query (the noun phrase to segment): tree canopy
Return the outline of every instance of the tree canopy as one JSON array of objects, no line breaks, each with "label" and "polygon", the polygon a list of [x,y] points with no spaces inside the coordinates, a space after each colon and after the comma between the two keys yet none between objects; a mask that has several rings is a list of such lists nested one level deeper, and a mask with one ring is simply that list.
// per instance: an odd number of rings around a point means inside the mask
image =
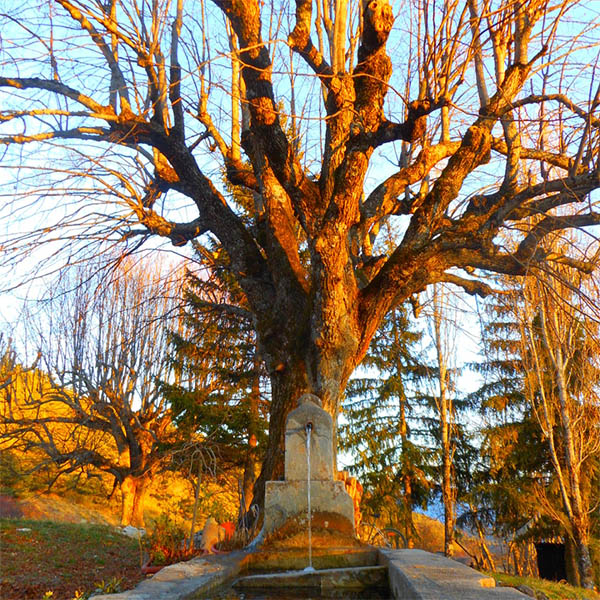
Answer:
[{"label": "tree canopy", "polygon": [[[285,416],[302,391],[317,393],[330,413],[337,413],[342,390],[387,312],[437,282],[450,282],[472,293],[487,294],[489,272],[520,276],[547,260],[590,270],[596,250],[584,241],[559,254],[543,243],[547,234],[598,225],[599,150],[598,9],[591,3],[575,0],[514,2],[510,0],[418,0],[403,3],[396,15],[387,0],[298,0],[292,5],[279,1],[89,0],[27,1],[6,9],[0,18],[2,27],[0,141],[4,148],[6,242],[1,246],[9,269],[48,242],[56,268],[118,243],[132,251],[152,236],[162,236],[179,248],[191,240],[217,240],[229,257],[231,271],[245,294],[271,381],[270,441],[256,494],[278,468]],[[397,220],[402,232],[389,250],[377,241],[382,223]]]}]

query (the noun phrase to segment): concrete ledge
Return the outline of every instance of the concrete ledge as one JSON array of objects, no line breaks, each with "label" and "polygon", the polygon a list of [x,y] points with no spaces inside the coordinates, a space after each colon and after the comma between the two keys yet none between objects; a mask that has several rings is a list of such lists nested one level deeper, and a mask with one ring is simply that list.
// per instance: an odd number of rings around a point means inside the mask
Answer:
[{"label": "concrete ledge", "polygon": [[[299,571],[304,569],[309,563],[307,548],[292,548],[282,549],[278,548],[270,549],[265,547],[248,555],[247,569],[251,572],[256,571],[264,573],[271,572],[278,572],[295,570]],[[376,566],[378,562],[378,552],[377,548],[351,547],[334,547],[330,548],[313,548],[312,555],[312,564],[316,570],[372,566]]]},{"label": "concrete ledge", "polygon": [[[353,569],[330,569],[331,575],[322,570],[310,587],[330,589],[345,580],[349,590],[355,585],[380,586],[376,582],[387,566],[389,587],[393,598],[397,600],[527,600],[528,596],[512,588],[496,587],[494,580],[456,561],[420,550],[391,550],[379,549],[378,561],[381,567],[357,569],[365,574],[361,577],[374,577],[371,584],[353,582]],[[212,589],[233,580],[250,567],[252,553],[247,552],[237,552],[227,555],[219,555],[200,558],[166,567],[151,578],[143,581],[135,589],[116,594],[94,596],[94,600],[184,600],[196,595],[209,594]],[[287,582],[284,587],[292,587]],[[314,572],[308,575],[314,578]]]},{"label": "concrete ledge", "polygon": [[235,552],[227,555],[215,555],[203,558],[196,558],[189,561],[168,566],[164,568],[152,577],[141,582],[134,589],[119,593],[94,596],[94,600],[183,600],[197,594],[205,593],[235,578],[247,567],[249,552]]},{"label": "concrete ledge", "polygon": [[523,600],[528,597],[513,588],[496,587],[495,580],[458,562],[439,555],[420,550],[390,550],[380,549],[380,563],[388,567],[388,577],[393,599],[412,600]]}]

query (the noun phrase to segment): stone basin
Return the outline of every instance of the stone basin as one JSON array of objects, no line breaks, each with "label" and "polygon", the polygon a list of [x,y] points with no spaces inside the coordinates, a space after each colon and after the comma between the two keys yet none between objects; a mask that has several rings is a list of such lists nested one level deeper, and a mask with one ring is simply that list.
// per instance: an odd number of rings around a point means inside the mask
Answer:
[{"label": "stone basin", "polygon": [[369,566],[365,567],[342,568],[317,570],[292,571],[245,576],[240,578],[233,584],[234,588],[243,590],[250,589],[288,589],[309,588],[321,591],[336,589],[359,591],[376,588],[388,588],[387,566]]}]

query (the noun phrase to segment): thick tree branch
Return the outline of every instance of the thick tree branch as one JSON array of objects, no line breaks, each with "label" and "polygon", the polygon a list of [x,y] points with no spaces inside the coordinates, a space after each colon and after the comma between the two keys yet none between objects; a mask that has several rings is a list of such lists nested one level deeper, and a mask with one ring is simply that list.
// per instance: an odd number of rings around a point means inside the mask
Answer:
[{"label": "thick tree branch", "polygon": [[289,293],[297,295],[309,293],[309,277],[299,258],[299,249],[297,231],[298,225],[293,216],[293,211],[289,197],[285,191],[278,183],[270,169],[265,169],[263,173],[263,180],[264,188],[263,195],[266,207],[266,225],[269,232],[266,243],[268,254],[274,259],[270,261],[272,268],[272,276],[278,287],[285,286],[290,287]]},{"label": "thick tree branch", "polygon": [[[541,161],[568,171],[572,170],[575,160],[563,154],[556,154],[538,149],[521,147],[520,152],[521,158],[526,159]],[[504,155],[508,155],[508,149],[505,140],[497,138],[492,138],[492,149],[497,152]],[[579,171],[585,170],[582,166]]]},{"label": "thick tree branch", "polygon": [[[359,207],[364,179],[373,148],[368,145],[362,147],[349,137],[353,130],[368,135],[378,130],[384,120],[383,105],[392,71],[391,60],[384,49],[394,21],[392,10],[387,0],[366,3],[363,12],[363,29],[358,54],[358,63],[352,75],[354,94],[342,94],[343,102],[337,109],[340,113],[328,121],[327,145],[320,185],[328,205],[325,220],[337,219],[349,228],[360,220]],[[328,105],[334,104],[328,99]]]},{"label": "thick tree branch", "polygon": [[177,0],[177,11],[176,18],[172,24],[170,56],[170,74],[169,97],[174,117],[174,127],[172,130],[176,135],[182,139],[185,137],[184,124],[184,113],[181,95],[181,68],[178,57],[178,48],[182,24],[182,15],[183,9],[182,0]]},{"label": "thick tree branch", "polygon": [[228,180],[234,185],[241,185],[256,192],[260,192],[260,186],[251,166],[245,164],[240,158],[236,158],[232,148],[228,146],[208,111],[208,97],[205,92],[201,92],[198,110],[198,114],[194,115],[206,128],[207,132],[215,142],[220,152],[226,167],[226,172]]},{"label": "thick tree branch", "polygon": [[[472,214],[479,215],[495,210],[494,218],[499,222],[506,218],[515,221],[537,214],[542,214],[550,208],[569,203],[582,202],[587,194],[600,187],[600,171],[585,172],[578,175],[539,183],[512,194],[508,197],[501,191],[489,195],[472,197],[464,216]],[[539,196],[545,196],[536,203],[528,202]],[[559,198],[554,194],[560,194]]]},{"label": "thick tree branch", "polygon": [[438,229],[440,221],[444,219],[446,210],[449,205],[458,195],[465,179],[471,173],[480,165],[488,162],[490,157],[491,137],[488,128],[478,125],[474,125],[469,128],[465,134],[459,148],[451,157],[429,193],[416,211],[405,236],[403,244],[407,244],[415,247],[422,247]]},{"label": "thick tree branch", "polygon": [[25,144],[33,142],[40,142],[55,139],[76,139],[97,142],[114,142],[115,135],[111,130],[99,127],[78,127],[69,130],[45,132],[29,135],[18,134],[4,137],[0,137],[0,144],[8,145],[11,144]]},{"label": "thick tree branch", "polygon": [[[126,103],[128,107],[131,104],[128,90],[125,79],[113,52],[106,43],[102,35],[98,32],[90,21],[71,3],[65,0],[57,0],[69,13],[73,19],[79,23],[82,29],[88,33],[101,52],[108,65],[111,72],[111,79],[116,85],[116,91]],[[117,106],[112,106],[115,110]]]},{"label": "thick tree branch", "polygon": [[271,78],[272,67],[270,57],[261,37],[260,9],[257,0],[242,2],[233,2],[229,0],[214,0],[215,4],[221,9],[230,21],[240,43],[240,60],[242,64],[242,74],[246,87],[246,97],[251,115],[250,127],[254,142],[267,159],[277,178],[290,197],[296,210],[303,212],[305,219],[310,219],[312,212],[318,205],[318,188],[307,176],[302,166],[295,155],[294,150],[281,126],[273,90]]},{"label": "thick tree branch", "polygon": [[[600,118],[594,117],[572,101],[564,94],[533,94],[512,102],[512,109],[517,108],[531,104],[537,104],[549,101],[555,101],[565,106],[588,123],[593,127],[600,127]],[[504,110],[511,110],[508,107]]]},{"label": "thick tree branch", "polygon": [[322,55],[313,44],[310,37],[312,10],[312,0],[296,0],[296,23],[293,30],[289,36],[288,41],[292,49],[301,56],[309,66],[319,77],[321,82],[327,90],[332,91],[331,81],[334,75],[333,71]]},{"label": "thick tree branch", "polygon": [[435,165],[458,150],[461,142],[445,142],[434,146],[426,146],[419,154],[412,164],[400,170],[374,189],[361,206],[361,228],[368,227],[372,222],[390,214],[410,214],[419,206],[398,197],[405,192],[406,187],[419,181],[432,170]]},{"label": "thick tree branch", "polygon": [[421,138],[425,132],[426,126],[426,118],[428,114],[446,105],[446,101],[441,101],[434,103],[428,100],[417,100],[409,103],[407,118],[403,123],[393,123],[385,120],[378,129],[374,132],[361,137],[359,143],[361,144],[365,143],[374,148],[390,142],[399,141],[413,142]]},{"label": "thick tree branch", "polygon": [[200,236],[210,229],[201,217],[189,222],[179,223],[167,220],[151,209],[139,209],[138,214],[139,222],[147,229],[146,233],[157,235],[164,237],[169,238],[174,246],[183,246],[190,241]]},{"label": "thick tree branch", "polygon": [[592,213],[574,215],[560,216],[547,215],[539,222],[532,229],[520,243],[514,256],[521,262],[525,262],[537,252],[543,252],[543,247],[542,240],[551,232],[600,224],[600,213],[590,212]]},{"label": "thick tree branch", "polygon": [[8,87],[18,89],[38,89],[48,91],[66,98],[69,98],[81,104],[93,112],[93,115],[108,121],[116,121],[118,117],[116,116],[112,107],[99,104],[91,98],[68,86],[57,81],[38,78],[16,78],[0,77],[0,87]]},{"label": "thick tree branch", "polygon": [[[164,155],[177,173],[181,182],[180,190],[195,201],[201,216],[196,220],[186,224],[169,222],[152,211],[144,213],[142,222],[149,231],[169,237],[175,244],[180,245],[211,228],[224,243],[238,266],[237,270],[255,281],[251,287],[264,279],[264,262],[255,244],[237,216],[233,213],[214,186],[201,172],[192,156],[186,148],[162,133],[157,133],[143,119],[125,111],[116,116],[111,106],[103,106],[74,89],[55,81],[32,78],[18,78],[14,79],[1,77],[0,85],[21,89],[30,88],[41,89],[75,100],[93,111],[92,115],[110,122],[113,126],[111,133],[103,128],[78,128],[70,131],[42,133],[27,137],[11,136],[1,139],[5,143],[21,143],[55,138],[70,139],[89,139],[95,141],[108,141],[125,145],[131,145],[141,142],[150,143]],[[262,298],[261,305],[269,296],[268,291],[261,286],[261,291],[254,298]]]},{"label": "thick tree branch", "polygon": [[490,295],[499,293],[499,291],[481,280],[471,279],[464,278],[452,273],[445,273],[439,281],[453,284],[465,290],[468,294],[483,297]]}]

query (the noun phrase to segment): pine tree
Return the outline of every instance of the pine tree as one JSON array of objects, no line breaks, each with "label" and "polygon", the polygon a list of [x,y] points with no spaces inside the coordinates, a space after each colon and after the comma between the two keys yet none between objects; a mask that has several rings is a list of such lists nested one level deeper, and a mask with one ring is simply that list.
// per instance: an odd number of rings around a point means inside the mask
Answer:
[{"label": "pine tree", "polygon": [[415,401],[415,390],[425,371],[419,351],[421,336],[409,317],[407,306],[402,305],[388,316],[372,341],[365,362],[367,371],[363,377],[352,379],[347,387],[341,427],[341,448],[350,453],[355,461],[350,468],[365,484],[364,506],[374,513],[386,513],[387,524],[401,529],[410,548],[415,534],[412,514],[414,507],[425,506],[431,485],[431,450],[424,445],[420,422],[420,411]]},{"label": "pine tree", "polygon": [[243,469],[241,485],[241,508],[245,513],[249,508],[254,484],[266,438],[266,417],[268,406],[264,367],[258,354],[257,343],[250,315],[245,308],[245,297],[229,273],[227,261],[217,250],[195,245],[198,270],[188,270],[184,312],[186,328],[183,334],[172,332],[171,341],[176,368],[182,373],[182,385],[164,385],[179,426],[210,439],[218,448],[221,461]]},{"label": "pine tree", "polygon": [[[595,444],[593,431],[580,438],[583,462],[576,466],[581,479],[576,487],[567,482],[567,449],[565,444],[568,434],[561,411],[559,396],[560,383],[552,364],[552,356],[559,346],[559,342],[549,343],[543,320],[548,316],[548,307],[542,307],[543,294],[532,295],[533,288],[539,288],[540,282],[532,278],[525,283],[528,298],[519,290],[506,288],[506,293],[487,304],[483,330],[483,344],[486,361],[479,365],[479,371],[485,375],[485,384],[474,394],[488,423],[482,430],[482,462],[473,492],[474,503],[479,506],[477,515],[471,515],[472,520],[482,516],[495,532],[510,537],[529,520],[537,518],[537,523],[528,535],[549,536],[564,535],[568,544],[571,537],[577,547],[577,532],[569,515],[569,495],[581,492],[581,504],[585,507],[600,465],[599,444]],[[593,421],[592,411],[598,411],[597,391],[598,367],[595,363],[593,327],[583,319],[584,310],[578,313],[557,307],[563,318],[569,313],[575,318],[562,324],[562,333],[570,329],[569,350],[563,363],[564,398],[580,429]],[[580,509],[585,538],[590,529],[584,509]],[[589,557],[585,568],[578,569],[590,580]],[[586,554],[580,547],[576,554]],[[563,289],[562,295],[566,297],[569,293]]]},{"label": "pine tree", "polygon": [[[525,394],[524,383],[525,370],[522,359],[518,320],[515,315],[515,307],[520,301],[519,290],[503,281],[497,281],[504,293],[489,298],[480,309],[482,361],[469,365],[482,376],[482,385],[468,398],[478,408],[483,422],[478,433],[480,448],[479,459],[474,467],[470,490],[466,499],[468,507],[459,520],[461,526],[467,526],[478,533],[483,559],[490,562],[485,543],[486,536],[491,534],[510,541],[513,548],[522,543],[527,544],[541,524],[523,533],[523,526],[534,523],[541,512],[536,492],[536,478],[550,480],[551,467],[541,434]],[[515,543],[518,530],[521,534]]]}]

